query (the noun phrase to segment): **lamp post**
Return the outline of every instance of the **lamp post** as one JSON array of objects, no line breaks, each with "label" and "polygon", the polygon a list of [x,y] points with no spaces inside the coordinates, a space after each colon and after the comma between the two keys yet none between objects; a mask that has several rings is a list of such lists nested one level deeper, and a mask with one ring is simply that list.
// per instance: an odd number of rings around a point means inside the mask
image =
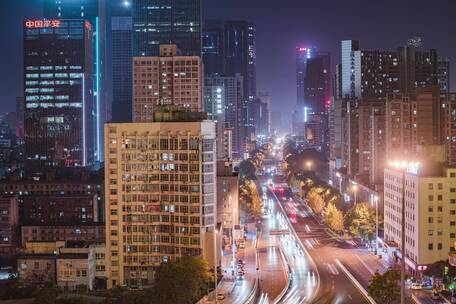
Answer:
[{"label": "lamp post", "polygon": [[214,293],[215,291],[214,298],[216,304],[217,302],[218,289],[217,271],[217,237],[218,231],[216,228],[216,226],[214,226],[214,286],[215,284]]},{"label": "lamp post", "polygon": [[342,194],[342,177],[340,173],[338,172],[336,172],[336,176],[338,177],[339,181],[339,189],[341,196]]},{"label": "lamp post", "polygon": [[374,198],[375,205],[376,211],[376,226],[375,243],[375,250],[374,252],[376,256],[378,252],[378,236],[379,226],[378,207],[378,203],[379,199],[377,195],[375,195]]},{"label": "lamp post", "polygon": [[358,188],[357,184],[354,184],[352,187],[352,189],[354,193],[354,203],[356,206],[357,202],[357,192]]},{"label": "lamp post", "polygon": [[[234,206],[232,213],[232,268],[233,274],[235,271],[235,265],[236,265],[235,261],[236,255],[235,257],[236,252],[235,247],[235,222],[237,209]],[[232,197],[230,194],[229,199],[229,204],[232,208]]]}]

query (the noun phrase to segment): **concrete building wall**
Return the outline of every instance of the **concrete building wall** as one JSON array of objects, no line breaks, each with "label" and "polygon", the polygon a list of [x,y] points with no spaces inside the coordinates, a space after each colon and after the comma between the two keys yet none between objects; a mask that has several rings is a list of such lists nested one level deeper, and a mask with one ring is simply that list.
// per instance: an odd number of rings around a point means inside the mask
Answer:
[{"label": "concrete building wall", "polygon": [[213,246],[205,242],[207,234],[215,229],[217,209],[216,211],[215,123],[211,121],[179,122],[112,124],[105,125],[106,164],[105,168],[106,198],[106,269],[109,287],[126,284],[133,286],[143,286],[152,284],[155,270],[161,263],[185,255],[204,257],[207,250],[213,250]]},{"label": "concrete building wall", "polygon": [[134,121],[139,122],[152,122],[157,105],[178,105],[194,112],[201,112],[202,108],[202,67],[201,58],[197,56],[178,56],[176,47],[172,45],[160,45],[160,56],[154,57],[134,57],[133,62],[133,88],[134,110]]}]

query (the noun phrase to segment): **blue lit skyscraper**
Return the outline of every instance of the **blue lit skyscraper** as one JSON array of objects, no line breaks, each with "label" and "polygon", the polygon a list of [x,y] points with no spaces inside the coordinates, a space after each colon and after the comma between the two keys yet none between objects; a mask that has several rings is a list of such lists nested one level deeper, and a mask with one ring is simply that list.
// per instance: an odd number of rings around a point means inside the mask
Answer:
[{"label": "blue lit skyscraper", "polygon": [[95,160],[99,162],[103,161],[103,124],[108,120],[109,106],[107,103],[107,98],[108,94],[107,89],[108,82],[107,75],[107,59],[106,54],[107,38],[106,33],[107,17],[106,0],[44,0],[44,17],[48,19],[58,18],[73,19],[83,19],[87,20],[92,24],[93,30],[93,53],[94,67],[93,88],[94,142],[95,147],[94,152],[95,156]]},{"label": "blue lit skyscraper", "polygon": [[132,18],[129,16],[112,16],[112,23],[111,33],[112,37],[112,89],[113,93],[112,100],[112,122],[132,122],[132,111],[133,107],[132,102],[132,53],[131,49],[132,27]]},{"label": "blue lit skyscraper", "polygon": [[32,170],[39,169],[50,166],[90,166],[94,160],[93,129],[92,118],[93,76],[92,27],[89,22],[79,19],[41,19],[39,20],[25,20],[24,25],[24,97],[25,101],[24,114],[26,162],[27,167]]},{"label": "blue lit skyscraper", "polygon": [[133,48],[133,56],[159,56],[159,44],[176,44],[181,56],[201,56],[201,0],[132,0],[133,34],[132,44]]}]

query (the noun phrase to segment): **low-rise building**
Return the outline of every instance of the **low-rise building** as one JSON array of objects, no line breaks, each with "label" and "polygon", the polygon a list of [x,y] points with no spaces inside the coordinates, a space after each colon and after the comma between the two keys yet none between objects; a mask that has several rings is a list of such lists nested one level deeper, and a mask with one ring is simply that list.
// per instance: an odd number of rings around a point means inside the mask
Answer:
[{"label": "low-rise building", "polygon": [[64,254],[59,254],[56,258],[57,286],[67,291],[81,290],[92,290],[95,276],[94,269],[94,263],[93,256],[89,253],[68,253]]},{"label": "low-rise building", "polygon": [[17,195],[4,195],[0,197],[0,254],[5,254],[14,253],[18,244],[17,245],[18,235],[18,223],[19,219],[18,214],[18,199]]},{"label": "low-rise building", "polygon": [[27,253],[18,257],[17,263],[18,267],[18,272],[20,281],[31,284],[40,284],[48,282],[55,283],[56,277],[55,255],[51,253],[37,253],[27,254]]},{"label": "low-rise building", "polygon": [[105,257],[105,244],[99,243],[91,243],[83,241],[70,241],[64,242],[59,241],[55,242],[27,242],[24,251],[18,259],[18,269],[19,277],[22,282],[33,284],[41,284],[47,282],[51,282],[63,289],[72,291],[77,290],[83,290],[102,289],[106,288]]},{"label": "low-rise building", "polygon": [[223,230],[223,237],[225,244],[230,243],[233,235],[233,225],[239,229],[239,175],[237,172],[233,172],[233,167],[231,162],[219,160],[217,163],[217,222],[220,223]]},{"label": "low-rise building", "polygon": [[[413,273],[418,273],[426,268],[430,264],[448,258],[448,252],[454,250],[454,243],[456,239],[456,168],[447,168],[442,165],[444,157],[437,159],[428,159],[410,163],[394,163],[385,169],[384,178],[384,225],[385,243],[395,245],[396,249],[392,251],[397,257],[401,258],[402,208],[405,203],[405,249],[407,268]],[[441,145],[434,148],[433,153],[437,155],[436,151],[444,149]]]},{"label": "low-rise building", "polygon": [[92,193],[90,194],[62,195],[41,195],[25,196],[23,199],[21,209],[21,225],[63,225],[89,223],[95,223],[99,221],[98,208],[98,197],[97,193]]},{"label": "low-rise building", "polygon": [[27,241],[86,241],[96,243],[104,243],[105,237],[105,227],[104,223],[96,223],[92,224],[66,225],[51,226],[53,225],[41,225],[21,226],[21,239],[22,245],[23,247]]}]

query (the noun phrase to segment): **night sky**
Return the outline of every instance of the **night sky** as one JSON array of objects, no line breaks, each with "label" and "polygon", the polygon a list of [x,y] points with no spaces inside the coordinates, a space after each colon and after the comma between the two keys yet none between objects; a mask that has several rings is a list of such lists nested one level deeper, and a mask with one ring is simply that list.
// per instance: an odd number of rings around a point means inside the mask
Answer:
[{"label": "night sky", "polygon": [[[332,56],[332,67],[339,62],[340,52],[340,39],[360,39],[361,49],[379,49],[394,50],[405,42],[408,37],[419,35],[423,37],[425,49],[436,48],[440,56],[452,59],[452,72],[456,67],[456,0],[383,0],[379,1],[367,0],[284,0],[280,1],[264,0],[204,0],[204,18],[241,19],[252,21],[257,24],[257,86],[259,91],[268,91],[272,96],[273,110],[281,110],[285,116],[291,113],[296,100],[294,47],[298,45],[314,45],[323,51],[330,51]],[[42,0],[15,0],[13,1],[2,1],[0,33],[3,41],[0,50],[1,79],[0,84],[0,112],[15,110],[15,97],[21,95],[22,79],[22,20],[27,17],[41,17]],[[451,80],[452,90],[456,92],[456,72],[454,72]]]}]

